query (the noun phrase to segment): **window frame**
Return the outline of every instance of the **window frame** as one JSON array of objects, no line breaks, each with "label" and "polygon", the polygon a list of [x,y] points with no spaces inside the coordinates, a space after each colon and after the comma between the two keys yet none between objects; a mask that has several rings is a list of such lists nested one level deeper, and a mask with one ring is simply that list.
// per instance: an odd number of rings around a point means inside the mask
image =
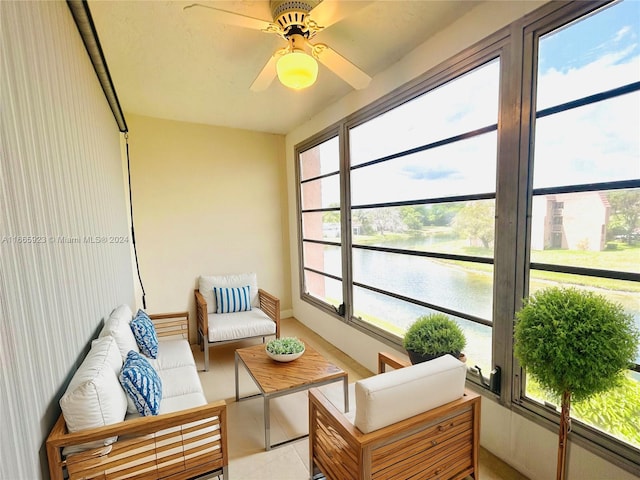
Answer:
[{"label": "window frame", "polygon": [[[540,38],[556,29],[587,16],[607,5],[613,4],[617,0],[599,0],[591,2],[550,3],[533,12],[530,19],[523,19],[521,27],[523,41],[522,56],[523,71],[521,116],[520,121],[521,148],[519,157],[522,171],[525,172],[523,180],[524,186],[518,199],[527,210],[519,218],[518,258],[517,273],[520,282],[522,295],[515,299],[518,311],[522,306],[522,299],[528,295],[528,284],[531,269],[559,271],[564,273],[583,274],[595,276],[610,275],[613,279],[636,280],[639,275],[577,267],[571,267],[530,262],[531,224],[533,197],[537,195],[583,191],[590,191],[615,184],[618,189],[639,187],[640,183],[635,181],[605,182],[600,184],[564,187],[533,188],[534,135],[537,118],[580,105],[593,99],[611,95],[611,91],[590,96],[536,112],[535,108],[538,47]],[[572,419],[572,441],[626,470],[640,474],[640,450],[603,432]],[[525,395],[524,371],[513,355],[512,397],[513,411],[557,433],[559,422],[559,412],[554,408],[534,401]]]},{"label": "window frame", "polygon": [[[344,273],[345,269],[344,262],[344,250],[343,246],[345,239],[342,235],[339,242],[333,242],[305,239],[303,232],[303,213],[311,211],[323,212],[337,210],[333,208],[321,208],[305,210],[302,207],[302,184],[315,179],[322,178],[331,174],[324,174],[302,181],[301,176],[300,160],[301,154],[318,146],[334,138],[338,138],[340,153],[338,176],[340,185],[340,201],[341,227],[344,232],[344,217],[342,212],[343,192],[342,178],[343,164],[342,145],[343,141],[340,125],[336,124],[329,127],[305,141],[297,144],[294,148],[296,183],[298,246],[299,270],[299,280],[301,299],[337,318],[343,319],[343,315],[331,304],[313,295],[306,293],[305,270],[340,281],[343,287],[343,305],[345,304],[344,291]],[[304,242],[340,247],[342,251],[342,271],[343,277],[338,279],[334,275],[309,268],[305,268],[304,259]]]},{"label": "window frame", "polygon": [[[302,299],[356,329],[384,343],[402,349],[401,342],[375,326],[353,317],[351,261],[352,244],[349,148],[349,130],[414,98],[438,87],[495,58],[500,57],[500,78],[497,129],[498,152],[496,177],[493,269],[492,363],[502,368],[502,383],[499,395],[494,394],[481,385],[478,375],[468,374],[471,387],[506,408],[557,434],[560,413],[524,397],[523,371],[513,353],[513,327],[515,315],[527,294],[530,268],[544,265],[530,262],[530,254],[532,199],[541,189],[533,190],[533,135],[536,120],[535,103],[537,44],[539,38],[559,27],[589,14],[616,0],[587,1],[550,2],[492,34],[410,81],[342,119],[326,129],[296,145],[294,149],[298,202],[298,233],[300,268],[300,295]],[[304,293],[303,246],[300,201],[299,153],[320,143],[333,135],[339,135],[340,163],[343,289],[344,310],[342,314]],[[572,441],[627,471],[640,474],[640,450],[593,428],[574,422]],[[627,185],[637,187],[637,182]]]}]

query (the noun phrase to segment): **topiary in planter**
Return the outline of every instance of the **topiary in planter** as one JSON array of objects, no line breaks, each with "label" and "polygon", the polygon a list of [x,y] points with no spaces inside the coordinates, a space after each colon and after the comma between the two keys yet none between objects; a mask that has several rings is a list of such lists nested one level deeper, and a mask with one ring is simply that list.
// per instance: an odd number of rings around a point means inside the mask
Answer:
[{"label": "topiary in planter", "polygon": [[557,480],[564,480],[566,459],[566,445],[570,422],[570,404],[572,399],[580,401],[618,385],[624,377],[628,368],[635,362],[640,335],[635,327],[632,316],[625,313],[621,305],[610,302],[604,297],[591,292],[572,288],[551,287],[537,292],[524,301],[524,307],[516,314],[515,337],[515,356],[526,370],[547,392],[561,401]]},{"label": "topiary in planter", "polygon": [[451,354],[457,359],[466,345],[466,339],[461,329],[458,324],[446,315],[442,313],[434,313],[418,317],[414,323],[410,326],[404,336],[403,345],[407,351],[413,364],[432,359],[447,354]]}]

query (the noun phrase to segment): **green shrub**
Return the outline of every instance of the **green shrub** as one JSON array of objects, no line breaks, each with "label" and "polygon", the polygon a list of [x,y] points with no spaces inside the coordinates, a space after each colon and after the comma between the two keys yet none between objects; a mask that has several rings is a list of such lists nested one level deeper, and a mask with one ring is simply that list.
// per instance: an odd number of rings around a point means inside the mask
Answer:
[{"label": "green shrub", "polygon": [[424,355],[438,355],[450,353],[454,353],[458,354],[463,350],[466,345],[466,339],[461,329],[458,324],[443,313],[435,313],[419,317],[407,330],[404,337],[403,344],[406,350],[415,352]]},{"label": "green shrub", "polygon": [[575,401],[585,400],[594,394],[605,391],[620,384],[636,355],[639,335],[635,328],[632,316],[624,312],[621,305],[612,303],[602,296],[588,291],[571,288],[552,287],[537,292],[526,300],[524,306],[516,315],[517,321],[515,329],[515,355],[528,372],[538,380],[543,389],[557,398],[565,392],[570,392]]}]

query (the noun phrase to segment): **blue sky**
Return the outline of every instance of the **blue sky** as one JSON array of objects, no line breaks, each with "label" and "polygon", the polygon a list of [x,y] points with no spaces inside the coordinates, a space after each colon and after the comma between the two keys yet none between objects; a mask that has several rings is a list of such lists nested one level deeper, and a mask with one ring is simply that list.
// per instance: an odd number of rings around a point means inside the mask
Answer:
[{"label": "blue sky", "polygon": [[564,72],[572,68],[579,68],[596,60],[605,54],[615,51],[625,50],[631,47],[624,57],[617,60],[622,63],[639,54],[640,6],[640,0],[626,0],[609,7],[575,24],[571,24],[562,30],[553,32],[541,40],[539,63],[539,71],[543,75],[551,68]]}]

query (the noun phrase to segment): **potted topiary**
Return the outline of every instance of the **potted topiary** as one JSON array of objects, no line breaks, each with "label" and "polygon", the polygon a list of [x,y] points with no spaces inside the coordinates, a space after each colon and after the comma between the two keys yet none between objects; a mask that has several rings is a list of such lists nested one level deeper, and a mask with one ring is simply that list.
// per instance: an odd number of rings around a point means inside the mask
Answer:
[{"label": "potted topiary", "polygon": [[443,313],[433,313],[416,318],[415,322],[409,326],[404,336],[403,345],[408,354],[412,364],[423,362],[447,354],[452,354],[456,359],[460,357],[462,351],[466,345],[466,339],[462,330],[457,323]]},{"label": "potted topiary", "polygon": [[524,301],[524,306],[516,315],[515,336],[515,355],[528,374],[538,381],[544,390],[561,402],[557,474],[557,480],[563,480],[565,476],[567,438],[570,425],[570,400],[580,401],[618,385],[629,367],[634,364],[640,335],[634,325],[632,316],[625,313],[621,305],[610,302],[604,296],[573,288],[551,287],[537,292]]},{"label": "potted topiary", "polygon": [[300,357],[305,352],[305,346],[303,342],[294,337],[282,337],[280,338],[274,339],[267,342],[265,349],[268,356],[273,359],[280,362],[290,362]]}]

